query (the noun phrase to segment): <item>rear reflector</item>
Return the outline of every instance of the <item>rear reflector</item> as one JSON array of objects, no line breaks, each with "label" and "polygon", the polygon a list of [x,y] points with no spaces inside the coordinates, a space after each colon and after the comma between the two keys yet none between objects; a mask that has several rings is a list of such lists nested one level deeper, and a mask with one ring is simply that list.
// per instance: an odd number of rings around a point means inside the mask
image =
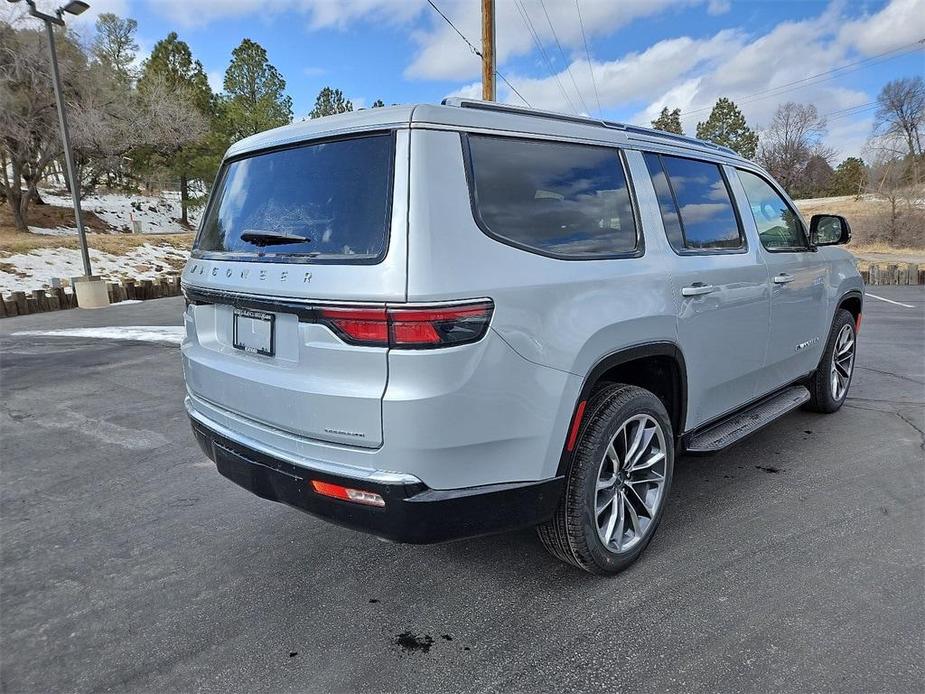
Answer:
[{"label": "rear reflector", "polygon": [[345,487],[340,485],[325,482],[317,480],[312,480],[311,483],[314,490],[321,495],[330,497],[346,501],[351,501],[362,504],[380,507],[385,507],[385,500],[377,493]]},{"label": "rear reflector", "polygon": [[318,307],[319,321],[329,327],[345,341],[351,344],[370,346],[388,346],[394,348],[431,348],[452,346],[474,342],[482,338],[487,330],[493,311],[493,301],[487,300],[472,303],[443,306],[361,307]]},{"label": "rear reflector", "polygon": [[863,314],[859,313],[856,318],[855,331],[856,334],[859,333],[861,327],[862,321],[862,315]]},{"label": "rear reflector", "polygon": [[581,425],[587,401],[581,401],[578,405],[576,409],[566,447],[569,452],[573,451]]}]

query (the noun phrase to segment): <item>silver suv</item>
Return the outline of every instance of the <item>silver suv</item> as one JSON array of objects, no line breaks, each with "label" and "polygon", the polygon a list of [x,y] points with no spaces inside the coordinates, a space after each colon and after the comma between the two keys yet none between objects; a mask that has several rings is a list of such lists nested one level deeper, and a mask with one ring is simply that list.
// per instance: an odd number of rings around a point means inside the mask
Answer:
[{"label": "silver suv", "polygon": [[263,498],[285,503],[345,526],[401,542],[427,543],[534,525],[551,554],[594,573],[615,573],[630,564],[650,541],[664,511],[676,455],[720,450],[798,406],[834,413],[843,404],[851,379],[864,287],[849,253],[829,246],[849,241],[849,227],[841,216],[815,215],[808,228],[780,186],[757,165],[710,143],[622,124],[452,98],[441,104],[380,108],[295,124],[240,140],[227,152],[183,278],[187,304],[182,360],[188,390],[186,404],[197,439],[222,475]]}]

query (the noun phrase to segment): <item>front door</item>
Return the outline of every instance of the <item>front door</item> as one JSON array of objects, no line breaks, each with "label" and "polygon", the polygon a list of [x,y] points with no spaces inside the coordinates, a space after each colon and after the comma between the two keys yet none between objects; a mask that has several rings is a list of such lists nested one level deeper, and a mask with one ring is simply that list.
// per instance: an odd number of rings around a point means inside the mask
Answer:
[{"label": "front door", "polygon": [[757,381],[759,395],[770,392],[808,374],[816,368],[825,345],[829,327],[826,320],[826,265],[821,255],[810,248],[806,228],[789,199],[766,179],[753,172],[738,169],[737,173],[753,217],[746,222],[754,223],[761,245],[760,251],[767,268],[769,284],[771,288],[771,330],[766,360]]}]

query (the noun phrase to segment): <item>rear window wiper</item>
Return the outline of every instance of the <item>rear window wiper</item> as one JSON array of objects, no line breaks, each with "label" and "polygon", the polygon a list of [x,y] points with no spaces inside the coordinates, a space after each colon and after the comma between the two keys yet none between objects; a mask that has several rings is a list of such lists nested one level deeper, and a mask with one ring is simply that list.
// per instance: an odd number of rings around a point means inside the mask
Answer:
[{"label": "rear window wiper", "polygon": [[311,242],[310,238],[305,236],[277,231],[249,229],[242,232],[239,239],[258,245],[270,245],[300,243]]}]

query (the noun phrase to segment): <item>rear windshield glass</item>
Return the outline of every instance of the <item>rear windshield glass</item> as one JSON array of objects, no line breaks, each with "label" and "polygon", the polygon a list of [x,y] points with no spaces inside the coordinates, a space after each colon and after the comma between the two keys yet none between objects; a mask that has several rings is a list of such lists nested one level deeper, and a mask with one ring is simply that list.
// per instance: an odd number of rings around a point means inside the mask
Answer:
[{"label": "rear windshield glass", "polygon": [[225,253],[263,258],[300,256],[307,259],[371,262],[381,259],[386,250],[391,192],[393,140],[389,133],[315,144],[261,154],[232,161],[224,167],[196,244],[196,251],[203,253]]}]

